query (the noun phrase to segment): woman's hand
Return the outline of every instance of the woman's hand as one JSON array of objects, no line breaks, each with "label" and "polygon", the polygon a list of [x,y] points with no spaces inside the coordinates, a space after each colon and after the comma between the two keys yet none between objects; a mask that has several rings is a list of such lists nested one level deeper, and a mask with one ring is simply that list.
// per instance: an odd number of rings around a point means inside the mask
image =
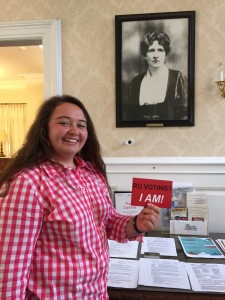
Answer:
[{"label": "woman's hand", "polygon": [[128,223],[126,229],[126,233],[127,237],[132,237],[137,235],[140,233],[148,232],[149,231],[154,230],[157,223],[159,219],[160,212],[160,208],[152,204],[148,203],[136,217],[136,228],[135,230],[134,222],[134,218],[132,217]]},{"label": "woman's hand", "polygon": [[159,219],[160,212],[160,208],[150,203],[148,203],[142,210],[138,215],[136,219],[136,225],[137,229],[141,232],[145,232],[149,231],[154,230],[157,223]]}]

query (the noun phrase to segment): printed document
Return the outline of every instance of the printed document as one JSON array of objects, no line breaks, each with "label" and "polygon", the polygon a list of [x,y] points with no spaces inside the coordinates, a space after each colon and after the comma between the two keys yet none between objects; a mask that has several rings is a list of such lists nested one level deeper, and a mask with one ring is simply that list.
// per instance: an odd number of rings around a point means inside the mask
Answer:
[{"label": "printed document", "polygon": [[172,288],[183,289],[190,289],[190,286],[187,273],[185,267],[185,263],[177,260],[167,259],[157,259],[141,258],[140,260],[139,281],[139,285],[142,285],[156,287]]},{"label": "printed document", "polygon": [[187,193],[187,198],[188,216],[188,220],[193,221],[208,221],[208,213],[207,194],[205,193],[198,193],[196,192],[190,193],[191,192]]},{"label": "printed document", "polygon": [[122,259],[111,258],[110,260],[108,276],[108,281],[107,286],[112,287],[133,288],[137,288],[138,278],[140,260]]},{"label": "printed document", "polygon": [[208,264],[196,263],[186,263],[186,267],[191,284],[193,290],[195,291],[212,292],[216,292],[225,293],[225,265],[223,264],[212,264],[206,263]]},{"label": "printed document", "polygon": [[110,253],[110,257],[123,258],[137,258],[137,254],[139,242],[137,241],[129,241],[126,243],[120,243],[116,241],[112,240],[108,240]]},{"label": "printed document", "polygon": [[143,237],[143,242],[141,246],[141,254],[143,254],[146,252],[154,253],[158,253],[161,256],[177,256],[177,253],[174,238],[170,238],[152,237]]}]

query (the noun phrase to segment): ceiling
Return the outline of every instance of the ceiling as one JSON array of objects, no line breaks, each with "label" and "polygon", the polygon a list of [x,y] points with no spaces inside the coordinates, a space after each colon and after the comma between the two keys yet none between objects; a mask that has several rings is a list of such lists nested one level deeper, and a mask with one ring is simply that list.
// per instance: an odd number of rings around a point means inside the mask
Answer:
[{"label": "ceiling", "polygon": [[43,82],[43,51],[39,45],[23,46],[4,46],[0,45],[0,86],[2,87],[7,86],[16,82],[16,81],[20,82],[29,81],[34,83],[37,82]]}]

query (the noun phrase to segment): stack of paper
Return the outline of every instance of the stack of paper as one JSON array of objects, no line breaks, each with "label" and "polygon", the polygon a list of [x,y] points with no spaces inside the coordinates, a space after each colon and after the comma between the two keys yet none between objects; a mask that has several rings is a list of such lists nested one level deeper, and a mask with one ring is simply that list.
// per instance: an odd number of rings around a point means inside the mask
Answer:
[{"label": "stack of paper", "polygon": [[208,213],[207,194],[205,193],[197,193],[188,192],[187,195],[187,200],[188,216],[188,220],[191,221],[208,221]]},{"label": "stack of paper", "polygon": [[123,258],[137,258],[138,244],[140,243],[137,241],[130,241],[126,243],[120,243],[116,241],[112,240],[108,240],[109,247],[110,253],[110,257]]},{"label": "stack of paper", "polygon": [[172,207],[177,208],[186,208],[186,198],[187,192],[193,192],[194,190],[194,189],[191,183],[178,183],[174,182],[173,185],[173,192]]},{"label": "stack of paper", "polygon": [[197,291],[210,292],[225,293],[225,265],[223,264],[212,264],[206,263],[208,264],[194,263],[186,263],[186,267],[191,284],[192,288],[192,290]]},{"label": "stack of paper", "polygon": [[133,288],[136,288],[138,284],[138,280],[139,268],[140,260],[122,259],[111,258],[110,260],[108,276],[108,281],[107,285],[111,287]]},{"label": "stack of paper", "polygon": [[186,204],[183,200],[183,207],[177,207],[175,206],[171,208],[171,212],[170,231],[171,234],[194,235],[208,235],[208,211],[207,194],[198,192],[190,192],[190,191],[186,193]]},{"label": "stack of paper", "polygon": [[169,238],[151,237],[143,237],[143,242],[141,248],[141,254],[148,253],[155,253],[159,255],[160,256],[177,256],[176,245],[175,247],[175,242],[174,238]]},{"label": "stack of paper", "polygon": [[190,286],[187,273],[185,267],[185,263],[177,260],[167,259],[157,259],[141,258],[140,260],[139,281],[139,285],[158,287],[170,288],[185,289],[190,289]]}]

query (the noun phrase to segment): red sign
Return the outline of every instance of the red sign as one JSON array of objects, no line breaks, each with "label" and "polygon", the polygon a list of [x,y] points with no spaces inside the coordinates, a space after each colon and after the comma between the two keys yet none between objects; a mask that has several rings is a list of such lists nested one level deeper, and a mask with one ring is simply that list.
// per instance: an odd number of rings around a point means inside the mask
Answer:
[{"label": "red sign", "polygon": [[171,207],[172,195],[172,181],[159,180],[151,179],[137,178],[133,178],[132,191],[131,200],[131,204],[135,206],[144,206],[148,204],[146,203],[151,203],[159,207],[164,208],[169,208]]}]

